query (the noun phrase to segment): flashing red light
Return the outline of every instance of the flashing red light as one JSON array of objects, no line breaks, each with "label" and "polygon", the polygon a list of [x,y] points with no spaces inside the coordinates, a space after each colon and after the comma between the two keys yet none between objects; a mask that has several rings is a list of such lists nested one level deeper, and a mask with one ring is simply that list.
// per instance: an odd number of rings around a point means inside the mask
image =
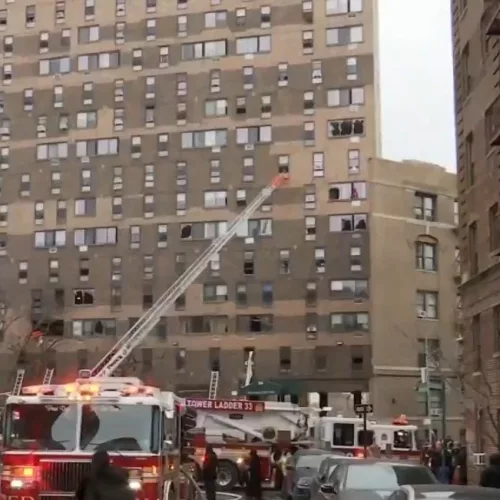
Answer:
[{"label": "flashing red light", "polygon": [[393,421],[393,425],[408,425],[409,423],[408,419],[406,415],[403,414],[398,417],[396,417]]}]

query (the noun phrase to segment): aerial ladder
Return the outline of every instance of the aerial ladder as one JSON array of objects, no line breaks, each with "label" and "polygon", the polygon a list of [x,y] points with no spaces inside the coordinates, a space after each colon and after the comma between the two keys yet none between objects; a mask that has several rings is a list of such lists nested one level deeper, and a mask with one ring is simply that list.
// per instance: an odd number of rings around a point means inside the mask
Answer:
[{"label": "aerial ladder", "polygon": [[25,369],[22,368],[17,370],[16,376],[13,388],[11,394],[11,395],[15,396],[19,396],[21,394],[22,386],[25,374]]},{"label": "aerial ladder", "polygon": [[231,221],[225,232],[213,240],[210,244],[189,267],[153,305],[125,334],[97,364],[90,372],[90,377],[109,377],[131,353],[148,335],[157,324],[165,313],[173,306],[175,302],[200,275],[212,259],[232,238],[236,234],[242,223],[247,221],[248,219],[276,189],[283,185],[288,179],[288,174],[278,174],[269,185],[265,187],[247,207],[247,208]]},{"label": "aerial ladder", "polygon": [[47,368],[45,372],[43,380],[42,385],[49,385],[51,384],[54,373],[54,368]]},{"label": "aerial ladder", "polygon": [[208,397],[212,400],[216,399],[217,395],[220,374],[219,370],[212,370],[211,373],[209,385],[209,392]]}]

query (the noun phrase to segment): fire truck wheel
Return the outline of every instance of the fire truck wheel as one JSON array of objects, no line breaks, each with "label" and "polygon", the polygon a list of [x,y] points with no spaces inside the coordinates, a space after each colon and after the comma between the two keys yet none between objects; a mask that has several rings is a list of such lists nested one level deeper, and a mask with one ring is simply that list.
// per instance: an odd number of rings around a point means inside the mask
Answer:
[{"label": "fire truck wheel", "polygon": [[218,464],[218,469],[216,483],[217,481],[217,489],[223,491],[229,491],[233,490],[240,480],[239,473],[237,466],[231,462],[226,460],[221,460]]}]

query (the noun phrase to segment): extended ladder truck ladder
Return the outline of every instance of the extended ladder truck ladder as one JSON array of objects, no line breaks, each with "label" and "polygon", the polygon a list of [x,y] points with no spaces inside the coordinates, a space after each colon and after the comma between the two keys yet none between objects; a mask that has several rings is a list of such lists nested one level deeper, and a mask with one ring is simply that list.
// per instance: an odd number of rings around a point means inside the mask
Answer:
[{"label": "extended ladder truck ladder", "polygon": [[232,238],[237,232],[242,222],[246,221],[274,191],[287,181],[289,175],[278,174],[269,185],[264,188],[248,206],[248,207],[230,222],[226,232],[215,239],[199,256],[193,263],[153,305],[118,341],[115,345],[90,372],[91,377],[103,377],[110,376],[116,369],[147,336],[160,320],[165,313],[186,290],[200,275],[212,259]]},{"label": "extended ladder truck ladder", "polygon": [[42,385],[49,385],[51,384],[54,373],[54,369],[52,368],[47,368],[45,372],[43,380]]},{"label": "extended ladder truck ladder", "polygon": [[14,384],[11,394],[11,395],[15,396],[19,396],[21,394],[22,386],[25,374],[25,369],[18,369],[16,374],[16,378]]},{"label": "extended ladder truck ladder", "polygon": [[216,399],[217,395],[220,374],[219,370],[212,370],[211,373],[209,387],[209,394],[208,396],[210,400],[212,400]]}]

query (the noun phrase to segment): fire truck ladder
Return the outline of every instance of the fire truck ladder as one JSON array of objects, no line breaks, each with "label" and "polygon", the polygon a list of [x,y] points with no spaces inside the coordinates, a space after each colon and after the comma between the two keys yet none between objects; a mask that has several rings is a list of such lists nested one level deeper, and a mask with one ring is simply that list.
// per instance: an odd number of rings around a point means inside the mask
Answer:
[{"label": "fire truck ladder", "polygon": [[11,395],[18,396],[20,395],[25,374],[25,369],[18,369],[16,374],[16,378],[14,384],[11,394]]},{"label": "fire truck ladder", "polygon": [[52,368],[47,368],[45,372],[43,380],[42,385],[49,385],[51,384],[54,373],[54,369]]},{"label": "fire truck ladder", "polygon": [[91,377],[103,377],[110,376],[116,369],[129,355],[148,335],[165,313],[186,290],[200,275],[212,259],[231,239],[244,222],[255,212],[268,197],[288,179],[288,175],[278,174],[269,185],[264,188],[248,206],[247,208],[231,221],[226,231],[215,239],[199,256],[193,263],[152,306],[118,341],[115,345],[97,364],[91,371]]},{"label": "fire truck ladder", "polygon": [[212,370],[211,373],[209,388],[209,399],[214,400],[212,399],[216,399],[217,394],[220,375],[219,371],[217,370]]}]

